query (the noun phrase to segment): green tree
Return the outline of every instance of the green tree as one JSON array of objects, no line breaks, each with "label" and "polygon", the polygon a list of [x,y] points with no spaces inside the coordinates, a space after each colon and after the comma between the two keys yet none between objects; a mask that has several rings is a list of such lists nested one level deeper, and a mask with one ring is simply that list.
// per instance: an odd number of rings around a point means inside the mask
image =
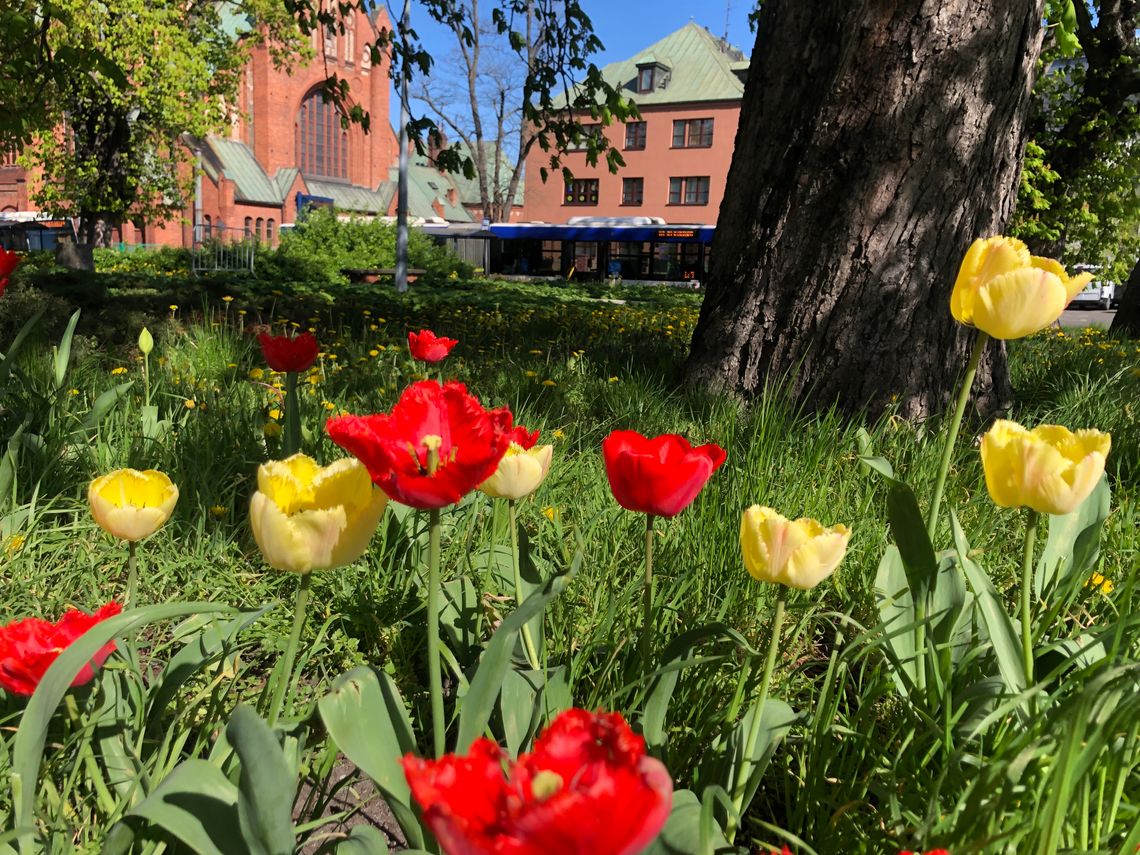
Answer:
[{"label": "green tree", "polygon": [[[23,149],[22,164],[39,172],[33,199],[46,211],[79,218],[81,237],[87,244],[106,244],[114,226],[130,216],[162,221],[184,208],[192,182],[191,151],[184,141],[222,128],[233,108],[239,75],[252,45],[268,39],[279,58],[303,48],[294,19],[278,0],[241,0],[237,3],[120,0],[112,6],[73,0],[24,6],[19,20],[38,35],[38,45],[19,52],[19,61],[39,74],[44,86],[39,107],[19,123],[6,122],[10,139],[31,139]],[[17,106],[26,96],[5,86],[0,91],[5,106]]]}]

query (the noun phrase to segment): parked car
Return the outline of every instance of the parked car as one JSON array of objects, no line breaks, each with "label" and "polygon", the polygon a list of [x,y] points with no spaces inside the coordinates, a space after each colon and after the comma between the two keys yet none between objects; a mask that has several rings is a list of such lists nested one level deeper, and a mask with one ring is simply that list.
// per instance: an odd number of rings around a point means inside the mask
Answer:
[{"label": "parked car", "polygon": [[1118,287],[1115,283],[1099,277],[1099,267],[1079,265],[1075,268],[1077,272],[1092,272],[1094,277],[1083,290],[1071,302],[1072,306],[1095,304],[1106,311],[1119,303]]}]

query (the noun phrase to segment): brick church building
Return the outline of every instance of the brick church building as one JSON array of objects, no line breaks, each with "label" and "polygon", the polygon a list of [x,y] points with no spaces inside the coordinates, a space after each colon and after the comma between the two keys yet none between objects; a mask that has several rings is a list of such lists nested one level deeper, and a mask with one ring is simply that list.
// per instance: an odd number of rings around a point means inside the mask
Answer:
[{"label": "brick church building", "polygon": [[[243,75],[231,125],[225,133],[190,142],[200,167],[196,188],[184,212],[164,224],[132,222],[123,224],[119,238],[124,243],[192,246],[196,234],[244,235],[274,243],[282,224],[295,223],[299,204],[331,204],[342,212],[366,215],[394,215],[398,142],[388,118],[391,89],[388,59],[373,65],[369,48],[380,30],[390,26],[383,6],[368,13],[354,8],[343,33],[312,33],[313,61],[286,69],[276,68],[265,44],[255,47]],[[470,221],[453,180],[418,162],[411,169],[410,215]],[[36,179],[14,163],[14,155],[0,156],[0,214],[35,211],[30,184]],[[321,83],[333,73],[350,83],[351,98],[372,116],[371,130],[366,135],[357,124],[342,129],[339,114],[319,96]],[[232,30],[237,35],[244,21],[234,20]]]}]

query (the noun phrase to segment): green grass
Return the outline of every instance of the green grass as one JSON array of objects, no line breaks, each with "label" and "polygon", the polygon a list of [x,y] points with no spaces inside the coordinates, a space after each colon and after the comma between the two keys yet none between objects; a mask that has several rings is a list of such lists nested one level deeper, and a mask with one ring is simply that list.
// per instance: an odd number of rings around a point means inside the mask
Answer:
[{"label": "green grass", "polygon": [[[977,768],[1008,769],[1016,756],[1054,758],[1053,734],[1077,713],[1066,707],[1028,733],[993,736],[993,745],[950,754],[902,705],[874,643],[859,644],[860,632],[878,621],[872,580],[889,539],[883,485],[859,467],[856,431],[865,426],[877,451],[924,497],[935,477],[939,424],[917,425],[890,417],[866,426],[833,413],[803,413],[775,388],[747,408],[678,390],[677,379],[700,304],[698,295],[660,289],[587,289],[474,281],[414,290],[404,298],[373,287],[297,296],[221,289],[169,309],[162,291],[146,298],[157,347],[151,357],[153,399],[165,427],[151,439],[140,431],[141,361],[132,343],[145,316],[126,314],[117,335],[102,334],[113,321],[106,307],[81,325],[66,380],[55,390],[49,348],[59,333],[49,323],[18,359],[22,382],[8,384],[0,417],[0,436],[8,437],[27,419],[14,480],[0,512],[0,548],[7,553],[0,616],[57,615],[70,604],[90,609],[123,593],[126,550],[96,528],[86,509],[85,486],[95,476],[118,466],[163,469],[182,491],[172,522],[142,546],[141,597],[150,602],[209,600],[247,608],[293,597],[297,579],[264,567],[245,518],[258,464],[280,453],[271,412],[280,407],[279,381],[266,372],[251,333],[258,323],[314,329],[324,347],[311,383],[304,383],[304,450],[325,463],[343,454],[322,435],[326,415],[385,411],[423,370],[406,353],[406,331],[426,326],[462,342],[443,368],[491,406],[509,405],[517,419],[556,445],[551,475],[533,498],[520,503],[520,518],[543,576],[566,569],[578,547],[586,556],[580,571],[546,615],[551,657],[570,663],[574,698],[580,705],[634,710],[643,691],[634,657],[640,614],[643,519],[618,508],[607,487],[598,446],[610,430],[672,431],[725,446],[729,459],[690,509],[657,525],[659,647],[691,627],[722,620],[762,649],[775,595],[744,572],[737,543],[741,511],[755,503],[853,528],[850,550],[838,574],[815,591],[791,593],[782,664],[772,693],[807,714],[769,768],[747,825],[754,838],[776,846],[780,828],[822,853],[887,851],[890,845],[947,844],[956,853],[1005,851],[985,835],[1005,835],[1016,817],[1033,814],[1030,790],[997,793],[989,827],[970,814]],[[1112,624],[1135,613],[1140,560],[1140,428],[1136,344],[1080,332],[1042,335],[1009,347],[1017,398],[1012,416],[1027,424],[1051,422],[1110,431],[1113,502],[1098,570],[1116,586],[1110,597],[1087,588],[1060,622],[1067,636]],[[424,521],[410,514],[402,525],[389,513],[369,553],[353,566],[315,576],[314,603],[302,645],[307,697],[354,663],[375,663],[392,674],[423,720],[427,711],[420,554]],[[710,736],[722,731],[743,661],[740,647],[720,642],[706,651],[710,660],[684,672],[673,702],[667,763],[678,782],[697,780]],[[1015,601],[1023,519],[989,502],[976,449],[964,438],[955,453],[946,499],[1009,604]],[[480,595],[474,643],[513,607],[509,591],[479,556],[503,536],[505,520],[480,493],[445,514],[444,580],[467,580]],[[290,609],[278,607],[246,631],[230,697],[257,697],[289,631]],[[71,829],[79,847],[96,852],[101,831],[96,808],[86,802]],[[97,396],[128,380],[134,384],[96,429],[81,426]],[[1140,803],[1140,783],[1125,774],[1123,828]],[[1136,643],[1119,649],[1120,663],[1136,661]],[[20,705],[10,700],[0,719],[15,722]],[[474,646],[454,651],[464,665],[478,653]],[[192,726],[208,730],[220,708]],[[962,430],[970,438],[984,427],[975,421]]]}]

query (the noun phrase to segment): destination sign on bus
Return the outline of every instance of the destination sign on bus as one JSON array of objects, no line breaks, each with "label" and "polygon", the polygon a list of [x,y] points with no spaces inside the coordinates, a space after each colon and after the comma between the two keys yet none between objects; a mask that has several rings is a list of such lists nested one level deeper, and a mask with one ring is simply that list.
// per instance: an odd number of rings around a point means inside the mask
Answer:
[{"label": "destination sign on bus", "polygon": [[696,237],[697,233],[696,229],[662,229],[657,232],[658,238],[675,239],[692,239]]}]

